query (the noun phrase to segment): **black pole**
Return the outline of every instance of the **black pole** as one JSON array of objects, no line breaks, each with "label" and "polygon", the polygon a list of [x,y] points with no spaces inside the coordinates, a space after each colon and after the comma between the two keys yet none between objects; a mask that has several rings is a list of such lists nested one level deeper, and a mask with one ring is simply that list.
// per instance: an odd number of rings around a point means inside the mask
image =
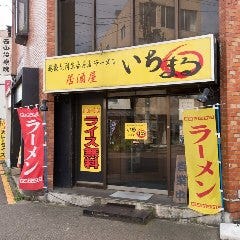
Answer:
[{"label": "black pole", "polygon": [[43,121],[44,137],[44,167],[44,187],[46,194],[48,191],[48,170],[47,151],[47,135],[46,118],[46,112],[48,111],[48,107],[47,104],[48,100],[44,100],[46,99],[42,100],[42,105],[41,103],[40,109],[43,113]]}]

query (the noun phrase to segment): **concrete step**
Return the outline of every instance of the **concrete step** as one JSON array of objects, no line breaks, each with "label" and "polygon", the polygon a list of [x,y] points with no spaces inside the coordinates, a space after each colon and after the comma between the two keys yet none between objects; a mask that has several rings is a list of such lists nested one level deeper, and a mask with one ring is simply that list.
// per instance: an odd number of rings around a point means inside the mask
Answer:
[{"label": "concrete step", "polygon": [[[81,207],[84,209],[90,207],[94,205],[119,204],[133,205],[136,210],[144,210],[153,212],[154,217],[168,220],[172,220],[182,222],[188,222],[212,225],[216,226],[220,224],[221,220],[221,213],[212,215],[206,215],[198,213],[186,207],[177,206],[171,205],[161,204],[161,202],[157,203],[151,203],[142,201],[138,201],[123,199],[118,199],[107,197],[96,196],[95,194],[91,195],[84,195],[84,193],[78,194],[59,192],[50,192],[41,200],[47,200],[48,202],[57,203],[65,205],[69,204]],[[224,217],[227,222],[229,222],[228,215],[227,213]],[[40,202],[42,197],[39,197]]]},{"label": "concrete step", "polygon": [[148,223],[154,216],[153,212],[149,210],[137,210],[134,205],[120,204],[110,203],[106,203],[108,204],[100,205],[93,205],[84,209],[83,210],[83,214],[87,216],[101,217],[104,218],[112,218],[118,220],[126,221],[128,222],[132,222],[144,224]]}]

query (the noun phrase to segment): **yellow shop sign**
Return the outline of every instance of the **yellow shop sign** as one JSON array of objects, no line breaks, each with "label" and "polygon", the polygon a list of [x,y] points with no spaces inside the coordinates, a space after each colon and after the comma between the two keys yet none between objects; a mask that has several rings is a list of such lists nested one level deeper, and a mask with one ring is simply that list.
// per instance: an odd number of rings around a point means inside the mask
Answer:
[{"label": "yellow shop sign", "polygon": [[214,38],[211,34],[198,37],[182,39],[132,47],[119,49],[73,55],[47,58],[45,63],[44,92],[58,92],[79,91],[139,87],[188,83],[214,81]]}]

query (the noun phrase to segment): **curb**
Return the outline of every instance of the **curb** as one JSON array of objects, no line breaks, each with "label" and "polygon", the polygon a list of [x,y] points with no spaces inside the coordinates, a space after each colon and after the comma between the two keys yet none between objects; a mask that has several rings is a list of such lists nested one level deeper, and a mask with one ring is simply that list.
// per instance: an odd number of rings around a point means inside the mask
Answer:
[{"label": "curb", "polygon": [[50,191],[46,193],[42,190],[37,192],[29,191],[23,191],[18,188],[18,174],[16,174],[16,169],[12,170],[10,170],[10,175],[15,183],[17,189],[24,199],[30,201],[36,201],[46,202],[64,205],[72,205],[77,206],[83,208],[89,207],[95,205],[101,205],[109,203],[115,203],[125,205],[134,205],[136,210],[149,210],[153,211],[154,217],[162,219],[184,223],[194,223],[207,225],[214,226],[219,226],[223,222],[230,223],[231,221],[228,213],[211,215],[206,215],[200,214],[188,208],[184,207],[175,206],[149,203],[117,198],[104,197],[92,196],[88,196],[83,194],[63,193],[65,192]]},{"label": "curb", "polygon": [[95,205],[104,205],[109,203],[123,205],[134,205],[136,210],[149,210],[153,211],[155,217],[161,219],[170,220],[179,222],[184,223],[193,223],[204,224],[214,226],[218,226],[221,222],[221,213],[214,215],[202,215],[190,209],[186,208],[181,208],[169,205],[153,204],[120,199],[118,198],[115,199],[90,196],[80,195],[74,194],[70,194],[55,192],[49,192],[44,196],[42,196],[38,199],[41,201],[47,201],[51,203],[55,203],[65,205],[72,205],[84,208],[89,207]]}]

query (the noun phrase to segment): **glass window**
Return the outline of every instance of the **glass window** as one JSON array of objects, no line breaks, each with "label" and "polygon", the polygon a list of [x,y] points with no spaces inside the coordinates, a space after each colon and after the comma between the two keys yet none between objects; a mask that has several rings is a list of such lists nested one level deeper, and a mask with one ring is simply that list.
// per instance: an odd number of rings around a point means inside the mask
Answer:
[{"label": "glass window", "polygon": [[130,0],[96,0],[96,40],[97,50],[111,49],[116,48],[130,46],[133,44],[132,33],[132,1]]},{"label": "glass window", "polygon": [[81,53],[98,50],[111,49],[164,41],[176,39],[176,37],[181,38],[196,36],[211,33],[218,33],[218,0],[207,1],[203,0],[131,0],[59,0],[58,9],[59,14],[58,25],[59,54]]},{"label": "glass window", "polygon": [[171,164],[171,178],[170,176],[171,182],[170,184],[172,191],[174,186],[175,171],[176,161],[177,155],[185,155],[184,142],[182,122],[182,110],[185,109],[191,109],[197,107],[202,107],[200,106],[204,105],[196,100],[197,96],[198,95],[190,95],[186,96],[174,96],[170,97],[170,130],[171,156],[171,160],[170,158]]},{"label": "glass window", "polygon": [[202,35],[212,33],[218,33],[218,24],[219,26],[218,17],[218,0],[207,1],[203,0],[180,0],[179,3],[180,10],[179,21],[180,26],[179,29],[179,37],[181,38]]},{"label": "glass window", "polygon": [[167,40],[171,40],[175,38],[175,5],[174,7],[175,1],[173,0],[169,0],[165,1],[159,0],[151,1],[135,0],[135,39],[136,45],[157,42],[161,42]]},{"label": "glass window", "polygon": [[76,0],[75,3],[75,53],[80,53],[94,51],[94,38],[93,40],[94,32],[94,5],[93,0],[87,1],[80,0]]},{"label": "glass window", "polygon": [[28,33],[28,1],[24,0],[18,0],[16,3],[16,34],[19,35],[27,35]]},{"label": "glass window", "polygon": [[125,24],[121,29],[121,39],[124,39],[126,36],[126,29]]},{"label": "glass window", "polygon": [[29,4],[28,0],[17,0],[16,3],[16,7],[15,12],[16,10],[15,19],[15,24],[16,24],[15,28],[16,32],[15,41],[17,44],[26,45],[28,39],[29,23]]},{"label": "glass window", "polygon": [[59,32],[58,30],[59,50],[58,48],[59,55],[63,55],[68,54],[89,52],[94,50],[94,7],[93,0],[67,0],[63,1],[58,1],[58,26]]},{"label": "glass window", "polygon": [[181,23],[180,21],[181,26],[180,30],[190,31],[195,32],[197,28],[196,29],[197,11],[181,9],[180,13]]},{"label": "glass window", "polygon": [[151,97],[141,98],[135,97],[131,98],[108,99],[108,143],[107,147],[108,151],[108,184],[120,185],[132,187],[147,188],[166,190],[167,188],[167,115],[168,109],[166,97]]},{"label": "glass window", "polygon": [[175,12],[174,7],[165,6],[161,6],[161,27],[170,28],[174,29],[175,21]]}]

